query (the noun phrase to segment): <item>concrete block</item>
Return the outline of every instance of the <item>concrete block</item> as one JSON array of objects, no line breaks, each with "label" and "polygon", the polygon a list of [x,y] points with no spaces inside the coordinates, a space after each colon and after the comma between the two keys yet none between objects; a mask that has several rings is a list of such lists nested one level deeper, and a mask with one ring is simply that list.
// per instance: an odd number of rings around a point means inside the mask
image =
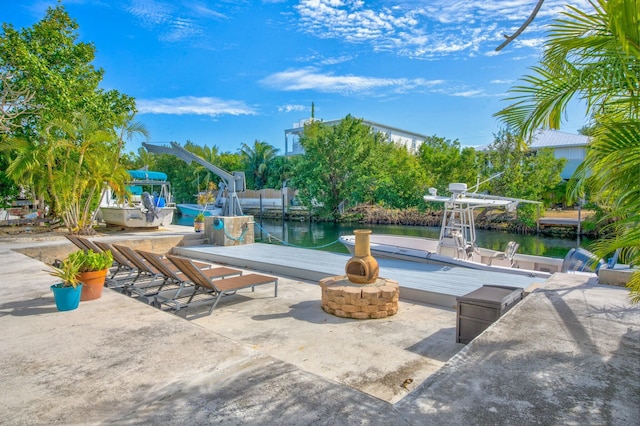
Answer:
[{"label": "concrete block", "polygon": [[[229,217],[221,216],[209,216],[205,218],[205,233],[210,243],[219,246],[232,246],[248,244],[252,244],[255,242],[254,227],[254,216],[233,216]],[[221,221],[222,225],[214,226],[214,223],[218,225]]]},{"label": "concrete block", "polygon": [[631,278],[632,274],[635,272],[640,272],[640,269],[600,269],[598,273],[598,280],[600,284],[603,284],[616,286],[625,287]]}]

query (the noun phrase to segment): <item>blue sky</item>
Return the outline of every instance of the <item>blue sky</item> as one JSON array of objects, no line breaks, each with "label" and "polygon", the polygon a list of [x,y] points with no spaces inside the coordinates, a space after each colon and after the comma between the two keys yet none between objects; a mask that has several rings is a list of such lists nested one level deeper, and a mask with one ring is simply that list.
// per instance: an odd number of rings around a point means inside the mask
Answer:
[{"label": "blue sky", "polygon": [[[535,6],[536,0],[406,0],[392,1],[330,0],[285,1],[197,0],[171,1],[147,0],[71,0],[62,2],[71,17],[78,22],[81,41],[94,43],[97,51],[94,65],[106,70],[102,86],[137,98],[138,118],[150,130],[152,143],[189,140],[199,145],[218,146],[221,151],[237,152],[243,142],[250,145],[257,139],[267,142],[284,152],[284,130],[310,115],[313,101],[316,119],[332,120],[349,115],[430,136],[435,135],[460,142],[464,147],[489,144],[501,125],[492,115],[506,105],[506,90],[539,59],[545,27],[568,3],[586,11],[591,8],[586,0],[546,0],[534,23],[517,39],[499,53],[494,49],[524,22]],[[2,1],[0,20],[17,28],[27,27],[44,18],[46,8],[57,2],[38,0]],[[561,130],[573,133],[586,122],[581,108],[574,107]],[[127,145],[131,151],[140,147],[140,140]]]}]

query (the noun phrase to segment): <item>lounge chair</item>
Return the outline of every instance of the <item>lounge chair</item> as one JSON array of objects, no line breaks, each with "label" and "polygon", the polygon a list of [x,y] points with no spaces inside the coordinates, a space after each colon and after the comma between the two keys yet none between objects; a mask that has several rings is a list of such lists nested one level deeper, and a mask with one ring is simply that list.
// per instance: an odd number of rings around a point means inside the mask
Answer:
[{"label": "lounge chair", "polygon": [[76,237],[76,239],[86,246],[85,247],[89,250],[92,250],[97,253],[99,253],[103,251],[103,249],[96,245],[93,241],[86,238],[80,237]]},{"label": "lounge chair", "polygon": [[[277,297],[277,291],[278,279],[274,277],[257,274],[251,274],[228,278],[213,280],[208,278],[190,259],[167,254],[168,259],[197,286],[203,287],[203,292],[209,294],[214,298],[213,303],[207,314],[211,313],[224,295],[230,295],[241,289],[250,288],[254,291],[256,286],[266,284],[275,284],[274,297]],[[210,303],[210,300],[200,300],[197,304]],[[188,306],[193,306],[193,303],[189,303]]]},{"label": "lounge chair", "polygon": [[[130,283],[124,287],[124,292],[132,296],[135,295],[142,297],[149,302],[153,296],[159,292],[167,285],[173,285],[180,286],[182,280],[174,280],[172,276],[164,273],[152,264],[148,262],[135,250],[127,246],[113,244],[113,247],[117,250],[130,262],[137,268],[138,276]],[[196,262],[196,268],[201,269],[209,269],[213,266],[210,263]],[[165,263],[166,267],[172,269],[177,273],[178,269],[168,260],[161,257],[160,261]],[[137,282],[137,277],[145,276],[151,279],[149,281],[142,283]]]},{"label": "lounge chair", "polygon": [[[160,308],[162,304],[167,304],[177,311],[191,303],[194,297],[200,292],[202,292],[203,287],[195,285],[188,276],[183,273],[171,262],[171,267],[164,262],[163,256],[157,254],[139,250],[136,250],[142,257],[159,271],[169,278],[174,282],[179,283],[179,288],[160,292],[156,295],[153,302],[154,306]],[[242,271],[226,267],[213,267],[215,268],[205,269],[197,268],[209,279],[219,279],[242,275]]]},{"label": "lounge chair", "polygon": [[[130,282],[125,284],[124,289],[125,294],[131,295],[146,296],[152,295],[148,291],[151,288],[156,289],[151,293],[157,293],[171,280],[159,271],[152,265],[144,260],[135,250],[127,246],[113,244],[112,247],[118,251],[123,256],[136,268],[137,274],[135,278]],[[143,283],[138,284],[137,282],[140,277],[146,277],[150,279]]]},{"label": "lounge chair", "polygon": [[69,234],[64,236],[77,247],[82,250],[88,250],[89,248],[84,242],[84,240],[79,237],[74,235]]},{"label": "lounge chair", "polygon": [[[94,241],[95,245],[103,251],[110,250],[114,259],[115,267],[113,270],[109,279],[117,281],[124,281],[129,279],[137,269],[133,264],[110,244],[105,242],[99,241]],[[123,277],[118,277],[116,276],[122,272],[127,272],[128,274]]]}]

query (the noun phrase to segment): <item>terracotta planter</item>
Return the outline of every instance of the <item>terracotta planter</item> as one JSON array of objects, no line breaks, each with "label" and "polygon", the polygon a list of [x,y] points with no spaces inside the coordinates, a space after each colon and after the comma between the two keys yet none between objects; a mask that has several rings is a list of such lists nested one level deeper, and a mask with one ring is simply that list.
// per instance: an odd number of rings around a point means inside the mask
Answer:
[{"label": "terracotta planter", "polygon": [[100,271],[83,272],[78,275],[79,281],[83,283],[82,290],[81,301],[87,301],[97,299],[101,297],[108,269]]},{"label": "terracotta planter", "polygon": [[194,222],[194,231],[197,232],[203,232],[204,230],[204,222]]}]

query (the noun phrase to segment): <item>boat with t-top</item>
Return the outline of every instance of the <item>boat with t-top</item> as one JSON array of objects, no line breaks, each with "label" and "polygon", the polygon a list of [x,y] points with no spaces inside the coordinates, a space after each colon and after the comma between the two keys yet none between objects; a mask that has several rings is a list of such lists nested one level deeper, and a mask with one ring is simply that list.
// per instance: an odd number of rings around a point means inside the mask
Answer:
[{"label": "boat with t-top", "polygon": [[[430,194],[423,197],[426,202],[443,203],[445,208],[438,239],[396,235],[370,234],[370,250],[372,255],[377,257],[438,264],[545,278],[556,272],[595,272],[605,263],[591,253],[581,248],[571,249],[564,259],[517,253],[519,246],[516,242],[509,242],[503,252],[476,246],[475,212],[479,208],[500,208],[514,210],[519,203],[531,201],[521,199],[493,196],[467,191],[467,185],[463,183],[453,183],[448,186],[452,196],[439,196],[434,188],[429,189]],[[339,240],[353,255],[355,247],[355,235],[340,236]]]},{"label": "boat with t-top", "polygon": [[108,225],[132,228],[155,228],[172,224],[175,207],[172,198],[170,184],[167,180],[167,175],[162,172],[142,170],[129,170],[130,179],[126,187],[126,196],[117,198],[110,187],[103,195],[100,205],[100,217]]}]

